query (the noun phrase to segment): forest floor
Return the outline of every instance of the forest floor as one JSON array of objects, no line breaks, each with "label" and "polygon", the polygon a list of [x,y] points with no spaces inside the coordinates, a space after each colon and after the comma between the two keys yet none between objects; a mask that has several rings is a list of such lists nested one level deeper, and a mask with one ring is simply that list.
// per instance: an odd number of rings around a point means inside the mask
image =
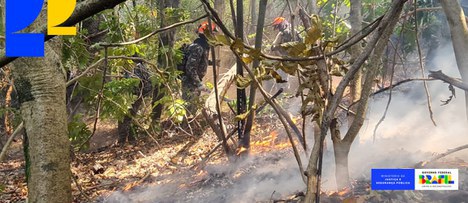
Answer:
[{"label": "forest floor", "polygon": [[[283,127],[271,112],[259,117],[254,127],[250,155],[247,157],[227,159],[221,148],[214,153],[207,162],[201,164],[203,159],[219,143],[211,130],[200,131],[199,135],[192,135],[175,130],[167,130],[158,137],[158,143],[147,137],[140,138],[137,144],[121,147],[115,144],[117,137],[116,124],[112,122],[100,122],[98,131],[93,139],[89,150],[75,154],[72,164],[73,181],[72,185],[74,202],[243,202],[299,202],[303,197],[305,188],[297,168],[297,164],[291,151],[291,146],[284,132]],[[468,199],[468,163],[454,158],[446,158],[430,164],[426,167],[460,168],[460,190],[453,192],[423,191],[371,191],[368,179],[353,180],[354,196],[349,188],[340,191],[330,190],[322,192],[322,202],[461,202]],[[24,175],[24,161],[20,139],[13,146],[6,163],[0,163],[0,202],[25,202],[27,191]],[[308,164],[303,153],[302,158],[303,165]],[[296,122],[302,121],[296,117]]]}]

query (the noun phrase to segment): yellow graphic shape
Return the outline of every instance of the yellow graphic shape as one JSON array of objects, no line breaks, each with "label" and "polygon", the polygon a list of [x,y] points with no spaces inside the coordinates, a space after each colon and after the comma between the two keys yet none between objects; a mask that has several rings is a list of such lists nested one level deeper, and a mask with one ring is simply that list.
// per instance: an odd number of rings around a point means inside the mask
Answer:
[{"label": "yellow graphic shape", "polygon": [[77,30],[75,26],[71,26],[65,27],[59,26],[67,20],[72,14],[75,8],[76,4],[76,0],[48,0],[48,35],[76,35]]}]

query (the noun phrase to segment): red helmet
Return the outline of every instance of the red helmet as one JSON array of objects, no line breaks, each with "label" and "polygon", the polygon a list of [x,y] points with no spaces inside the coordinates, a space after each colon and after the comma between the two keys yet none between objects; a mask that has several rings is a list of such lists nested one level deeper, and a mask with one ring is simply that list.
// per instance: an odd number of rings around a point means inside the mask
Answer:
[{"label": "red helmet", "polygon": [[[199,33],[203,34],[205,30],[209,28],[209,23],[206,21],[202,23],[198,26],[198,33]],[[216,31],[216,27],[215,23],[212,22],[211,25],[212,29],[210,30],[215,31]]]},{"label": "red helmet", "polygon": [[272,25],[275,30],[281,30],[286,28],[288,24],[288,21],[283,17],[278,17],[273,20]]},{"label": "red helmet", "polygon": [[285,20],[285,18],[283,17],[278,17],[276,18],[275,18],[272,24],[273,26],[278,25],[284,22]]}]

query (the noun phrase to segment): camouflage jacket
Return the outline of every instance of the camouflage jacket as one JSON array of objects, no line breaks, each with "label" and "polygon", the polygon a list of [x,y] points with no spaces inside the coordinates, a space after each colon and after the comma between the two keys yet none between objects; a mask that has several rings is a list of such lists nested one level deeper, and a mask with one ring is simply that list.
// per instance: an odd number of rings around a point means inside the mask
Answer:
[{"label": "camouflage jacket", "polygon": [[296,31],[296,37],[294,41],[292,31],[289,27],[284,30],[280,31],[277,35],[273,43],[272,44],[272,51],[277,51],[281,54],[279,55],[286,55],[287,53],[282,47],[281,49],[281,44],[290,42],[297,41],[302,42],[302,39],[298,33]]},{"label": "camouflage jacket", "polygon": [[208,60],[209,46],[206,40],[207,39],[199,38],[186,48],[185,65],[183,68],[183,82],[193,85],[197,87],[201,86],[203,78],[206,74],[208,64]]},{"label": "camouflage jacket", "polygon": [[149,71],[145,64],[141,62],[137,63],[133,71],[134,75],[140,79],[140,88],[142,88],[143,94],[146,94],[150,92],[152,88]]}]

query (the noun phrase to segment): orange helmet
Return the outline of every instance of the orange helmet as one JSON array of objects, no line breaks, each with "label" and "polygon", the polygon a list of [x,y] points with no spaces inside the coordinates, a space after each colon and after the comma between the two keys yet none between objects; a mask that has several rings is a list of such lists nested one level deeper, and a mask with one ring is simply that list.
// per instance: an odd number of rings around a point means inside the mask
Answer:
[{"label": "orange helmet", "polygon": [[276,18],[275,18],[272,24],[274,26],[278,25],[284,22],[285,20],[285,18],[283,17],[278,17]]},{"label": "orange helmet", "polygon": [[281,31],[286,29],[289,25],[288,21],[283,17],[277,17],[277,19],[276,17],[272,23],[272,27],[273,25],[274,30],[279,30]]},{"label": "orange helmet", "polygon": [[[209,28],[209,23],[206,21],[202,23],[198,26],[198,33],[203,34],[206,29]],[[210,30],[215,31],[216,31],[216,26],[212,21],[211,25],[212,29]]]}]

